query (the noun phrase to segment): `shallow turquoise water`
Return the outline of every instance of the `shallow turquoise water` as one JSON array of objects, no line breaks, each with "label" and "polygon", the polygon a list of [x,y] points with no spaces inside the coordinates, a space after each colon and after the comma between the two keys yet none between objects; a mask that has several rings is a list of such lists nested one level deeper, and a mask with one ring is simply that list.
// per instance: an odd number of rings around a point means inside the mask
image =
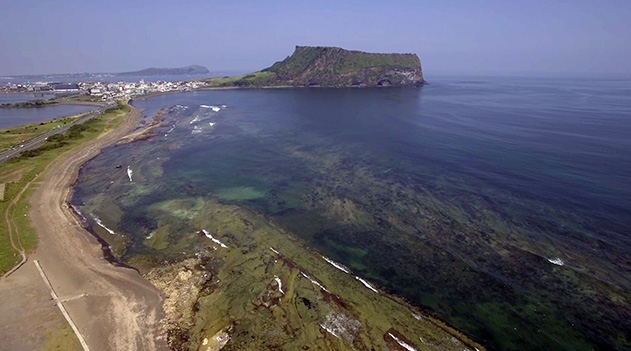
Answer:
[{"label": "shallow turquoise water", "polygon": [[[452,79],[438,80],[420,89],[321,89],[216,91],[165,95],[135,102],[150,119],[163,107],[171,107],[165,114],[165,124],[151,140],[110,148],[84,166],[73,201],[85,212],[99,217],[133,238],[122,259],[141,254],[178,258],[177,254],[151,250],[142,241],[158,224],[152,205],[169,199],[213,197],[258,211],[326,254],[374,282],[430,310],[493,349],[622,349],[630,347],[631,237],[631,91],[627,80]],[[195,229],[184,220],[172,224],[184,233]],[[124,170],[113,165],[131,165],[135,180],[130,183]],[[112,215],[112,204],[123,211],[120,217]],[[225,106],[218,112],[200,105]]]}]

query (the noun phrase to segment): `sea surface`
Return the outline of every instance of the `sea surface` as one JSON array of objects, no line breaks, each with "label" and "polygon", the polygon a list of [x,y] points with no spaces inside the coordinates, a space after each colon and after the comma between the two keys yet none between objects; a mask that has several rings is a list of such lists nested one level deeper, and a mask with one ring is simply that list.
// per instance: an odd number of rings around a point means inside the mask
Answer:
[{"label": "sea surface", "polygon": [[0,129],[4,129],[31,123],[42,122],[66,116],[79,114],[95,110],[95,106],[75,105],[50,105],[45,107],[23,108],[0,108]]},{"label": "sea surface", "polygon": [[[134,102],[150,121],[160,110],[164,122],[151,139],[109,148],[84,166],[72,201],[108,241],[121,234],[130,238],[121,254],[124,261],[139,256],[174,260],[192,255],[179,249],[147,247],[145,239],[157,228],[161,215],[154,205],[173,199],[213,198],[261,213],[291,234],[380,287],[425,308],[493,350],[598,350],[631,348],[631,80],[492,78],[438,78],[421,88],[359,89],[270,89],[193,92],[159,96]],[[168,236],[171,243],[179,233],[196,229],[182,216]],[[103,233],[101,224],[117,234]]]},{"label": "sea surface", "polygon": [[30,93],[0,93],[0,104],[23,102],[37,100],[45,100],[56,96],[52,94]]}]

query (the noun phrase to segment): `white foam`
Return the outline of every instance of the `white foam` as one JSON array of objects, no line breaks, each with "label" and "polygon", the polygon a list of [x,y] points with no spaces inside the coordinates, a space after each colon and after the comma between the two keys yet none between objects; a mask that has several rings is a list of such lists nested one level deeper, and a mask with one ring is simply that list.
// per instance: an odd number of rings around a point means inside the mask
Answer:
[{"label": "white foam", "polygon": [[219,112],[221,109],[221,107],[210,105],[200,105],[200,107],[205,108],[211,109],[214,112]]},{"label": "white foam", "polygon": [[193,124],[194,123],[200,121],[200,120],[199,116],[195,116],[194,119],[189,122],[189,124]]},{"label": "white foam", "polygon": [[376,293],[378,293],[378,290],[375,288],[369,283],[365,280],[357,276],[355,276],[355,280],[356,279],[359,281],[366,287],[372,291]]},{"label": "white foam", "polygon": [[132,176],[133,172],[129,165],[128,164],[127,170],[127,174],[130,182],[132,182]]},{"label": "white foam", "polygon": [[209,123],[210,127],[213,127],[215,124],[216,123],[210,122]]},{"label": "white foam", "polygon": [[146,235],[146,239],[150,239],[154,236],[156,232],[154,231],[152,231],[147,237]]},{"label": "white foam", "polygon": [[310,282],[323,290],[327,292],[329,292],[324,286],[314,279],[305,273],[301,271],[302,272],[300,272],[303,277],[307,278]]},{"label": "white foam", "polygon": [[409,351],[417,351],[415,348],[408,344],[404,341],[400,339],[391,333],[388,333],[388,335],[392,337],[398,344],[404,348]]},{"label": "white foam", "polygon": [[85,216],[83,215],[75,205],[70,205],[71,207],[78,216],[80,216],[81,220],[85,222],[86,220]]},{"label": "white foam", "polygon": [[333,330],[328,328],[325,324],[326,323],[321,323],[320,326],[328,332],[334,336],[338,338],[340,338],[340,336],[336,334]]},{"label": "white foam", "polygon": [[324,256],[321,256],[324,260],[336,268],[348,274],[352,273],[351,272],[347,267],[332,260]]},{"label": "white foam", "polygon": [[270,247],[270,250],[274,252],[275,254],[280,255],[281,255],[277,250],[272,247]]},{"label": "white foam", "polygon": [[547,259],[550,263],[561,266],[562,266],[566,263],[560,258],[556,257],[557,258],[551,258],[553,259],[547,258]]},{"label": "white foam", "polygon": [[277,282],[279,291],[284,295],[285,294],[283,290],[282,289],[282,282],[278,276],[274,276],[275,281]]},{"label": "white foam", "polygon": [[94,215],[92,215],[93,219],[94,219],[95,223],[104,229],[109,233],[113,235],[116,235],[116,233],[112,230],[105,226],[99,218]]},{"label": "white foam", "polygon": [[412,315],[415,319],[420,321],[422,318],[422,316],[418,314],[412,312]]},{"label": "white foam", "polygon": [[224,248],[227,248],[227,246],[212,236],[207,230],[203,229],[202,230],[202,231],[205,235],[207,237],[219,245]]}]

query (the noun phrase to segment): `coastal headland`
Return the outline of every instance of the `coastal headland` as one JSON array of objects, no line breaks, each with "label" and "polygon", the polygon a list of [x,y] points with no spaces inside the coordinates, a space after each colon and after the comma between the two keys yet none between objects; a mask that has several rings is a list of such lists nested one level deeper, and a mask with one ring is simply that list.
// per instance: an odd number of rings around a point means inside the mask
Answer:
[{"label": "coastal headland", "polygon": [[328,47],[296,46],[294,53],[283,60],[275,63],[271,66],[260,71],[245,75],[235,77],[213,78],[200,80],[206,83],[208,87],[236,87],[241,88],[286,87],[383,87],[420,86],[425,83],[420,60],[416,54],[385,53],[369,53],[360,51],[348,50],[337,47]]}]

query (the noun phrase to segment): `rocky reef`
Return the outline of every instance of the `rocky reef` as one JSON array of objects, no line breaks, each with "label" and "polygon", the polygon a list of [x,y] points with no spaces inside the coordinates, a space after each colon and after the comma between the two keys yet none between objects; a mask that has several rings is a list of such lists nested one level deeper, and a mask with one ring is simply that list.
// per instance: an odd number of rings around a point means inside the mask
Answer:
[{"label": "rocky reef", "polygon": [[[151,282],[162,291],[165,297],[164,307],[167,318],[165,326],[170,348],[177,351],[192,350],[216,351],[221,350],[399,350],[483,350],[483,347],[431,315],[382,290],[356,275],[348,268],[307,248],[262,216],[238,206],[224,204],[212,199],[204,199],[191,220],[204,229],[191,233],[177,236],[180,241],[171,246],[183,251],[194,242],[195,254],[190,258],[142,267],[142,259],[134,262]],[[170,210],[186,207],[187,199],[168,202]]]}]

